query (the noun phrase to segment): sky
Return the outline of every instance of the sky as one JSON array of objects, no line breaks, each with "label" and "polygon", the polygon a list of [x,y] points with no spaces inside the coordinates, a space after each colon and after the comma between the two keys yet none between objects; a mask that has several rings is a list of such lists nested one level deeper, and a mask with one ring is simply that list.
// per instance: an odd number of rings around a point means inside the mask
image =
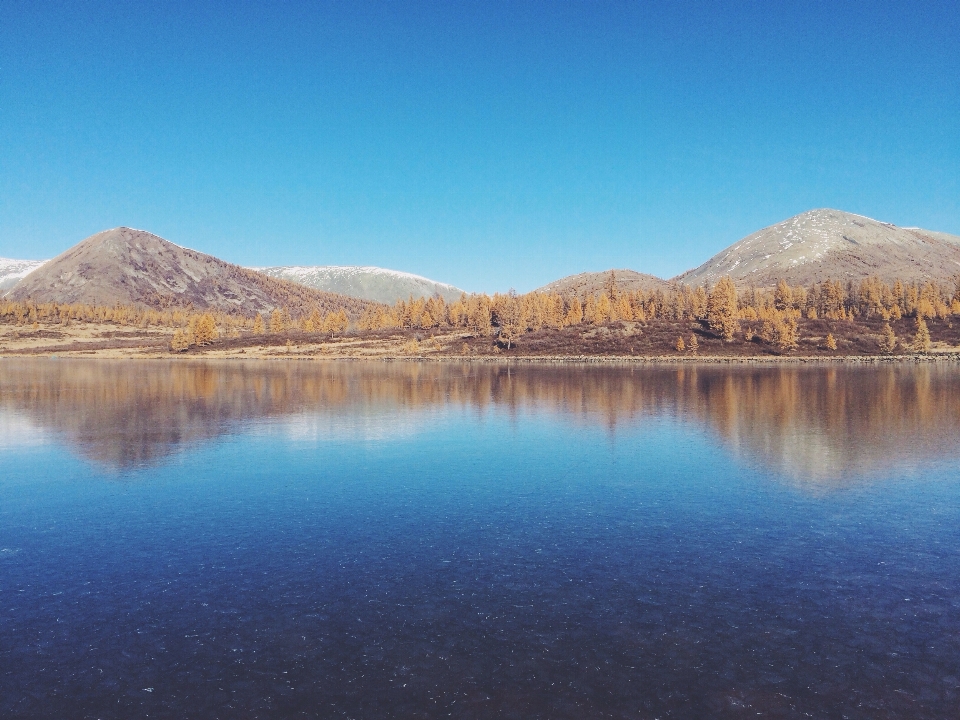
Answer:
[{"label": "sky", "polygon": [[830,206],[889,222],[960,234],[960,6],[952,2],[767,2],[574,2],[202,2],[4,2],[0,3],[0,258],[50,258],[97,231],[122,225],[148,230],[174,242],[244,265],[373,265],[412,272],[474,291],[527,291],[568,274],[622,267],[672,278],[742,237],[808,209]]}]

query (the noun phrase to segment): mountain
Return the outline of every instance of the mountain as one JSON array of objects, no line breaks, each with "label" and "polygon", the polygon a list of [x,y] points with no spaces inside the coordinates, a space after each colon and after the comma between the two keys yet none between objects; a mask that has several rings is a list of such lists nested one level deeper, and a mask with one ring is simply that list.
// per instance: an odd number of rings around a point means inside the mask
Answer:
[{"label": "mountain", "polygon": [[782,277],[793,285],[806,285],[828,279],[857,281],[870,276],[877,276],[889,282],[897,278],[907,281],[935,280],[947,283],[960,273],[960,237],[916,228],[905,228],[837,210],[819,209],[806,212],[752,234],[719,253],[702,265],[677,277],[675,281],[693,285],[716,282],[721,276],[728,275],[740,286],[771,287]]},{"label": "mountain", "polygon": [[0,258],[0,295],[13,287],[28,274],[48,261],[19,260]]},{"label": "mountain", "polygon": [[315,289],[383,303],[391,304],[400,299],[440,296],[449,303],[456,300],[465,292],[455,286],[434,281],[414,274],[368,266],[281,266],[252,269],[272,277],[299,283]]},{"label": "mountain", "polygon": [[353,298],[323,292],[271,277],[177,245],[146,231],[120,227],[95,234],[30,273],[5,295],[8,299],[44,302],[97,304],[101,305],[134,304],[156,308],[187,307],[250,315],[279,307],[302,308],[317,306],[326,312],[342,309],[355,318],[371,303]]},{"label": "mountain", "polygon": [[655,276],[626,269],[616,269],[602,272],[589,272],[568,276],[552,282],[538,289],[537,292],[557,293],[561,295],[584,297],[595,294],[604,290],[609,286],[610,274],[613,273],[617,289],[623,292],[631,292],[642,289],[647,290],[666,289],[670,284]]}]

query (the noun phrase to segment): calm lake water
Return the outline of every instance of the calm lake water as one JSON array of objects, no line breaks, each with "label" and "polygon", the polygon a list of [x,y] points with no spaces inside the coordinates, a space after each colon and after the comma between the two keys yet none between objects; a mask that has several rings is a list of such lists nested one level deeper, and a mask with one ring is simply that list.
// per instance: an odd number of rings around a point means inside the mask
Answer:
[{"label": "calm lake water", "polygon": [[0,359],[0,718],[956,718],[960,708],[960,367],[943,365],[848,368],[580,368],[396,363],[67,361]]}]

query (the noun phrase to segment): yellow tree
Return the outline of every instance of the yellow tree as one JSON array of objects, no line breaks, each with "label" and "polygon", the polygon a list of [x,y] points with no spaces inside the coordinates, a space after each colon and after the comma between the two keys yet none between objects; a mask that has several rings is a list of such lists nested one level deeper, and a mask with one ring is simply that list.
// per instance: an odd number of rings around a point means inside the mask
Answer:
[{"label": "yellow tree", "polygon": [[564,318],[564,322],[566,326],[578,325],[582,323],[584,318],[583,308],[579,298],[575,297],[570,302]]},{"label": "yellow tree", "polygon": [[312,329],[309,329],[310,332],[319,332],[323,322],[323,316],[319,308],[315,306],[312,311],[308,319],[309,324],[312,325]]},{"label": "yellow tree", "polygon": [[463,293],[460,298],[449,306],[447,311],[449,323],[454,327],[465,327],[468,321],[467,297]]},{"label": "yellow tree", "polygon": [[595,301],[592,309],[593,311],[587,319],[595,325],[602,325],[611,320],[611,315],[612,305],[608,294],[601,294]]},{"label": "yellow tree", "polygon": [[497,321],[499,327],[498,338],[501,343],[505,343],[508,349],[510,348],[527,328],[526,304],[512,293],[504,296],[496,296],[495,301],[495,310]]},{"label": "yellow tree", "polygon": [[260,335],[264,333],[264,323],[262,315],[258,313],[255,317],[252,332],[255,334]]},{"label": "yellow tree", "polygon": [[797,347],[799,340],[799,333],[796,319],[789,315],[786,319],[779,320],[775,325],[776,341],[777,346],[782,350],[789,350]]},{"label": "yellow tree", "polygon": [[780,279],[774,294],[774,305],[777,310],[784,311],[791,308],[793,304],[793,292],[791,288],[784,279]]},{"label": "yellow tree", "polygon": [[182,352],[188,350],[190,343],[186,332],[181,329],[177,329],[174,333],[170,346],[172,351],[177,352]]},{"label": "yellow tree", "polygon": [[703,286],[698,286],[692,295],[691,302],[691,310],[694,318],[698,320],[702,320],[705,318],[707,309],[707,294]]},{"label": "yellow tree", "polygon": [[917,353],[927,353],[931,348],[931,337],[926,323],[921,314],[918,314],[916,322],[916,332],[912,347],[913,351]]},{"label": "yellow tree", "polygon": [[344,310],[342,309],[337,312],[331,312],[327,314],[322,323],[321,328],[322,332],[332,334],[345,332],[349,325],[349,320]]},{"label": "yellow tree", "polygon": [[270,317],[270,331],[273,335],[285,332],[286,326],[285,319],[283,311],[279,308],[273,310]]},{"label": "yellow tree", "polygon": [[492,311],[490,298],[486,294],[471,296],[468,303],[468,317],[469,327],[472,332],[479,336],[489,336],[492,332]]},{"label": "yellow tree", "polygon": [[711,330],[727,341],[732,340],[735,334],[739,329],[739,322],[737,318],[737,294],[735,286],[730,276],[724,276],[717,284],[709,294],[707,306],[707,321]]},{"label": "yellow tree", "polygon": [[878,342],[879,348],[884,354],[892,354],[897,346],[898,340],[894,332],[889,323],[885,323]]},{"label": "yellow tree", "polygon": [[217,335],[216,321],[212,314],[207,313],[192,318],[191,329],[194,343],[199,346],[203,346],[211,344],[216,339]]},{"label": "yellow tree", "polygon": [[341,333],[346,332],[349,326],[349,319],[344,309],[342,307],[336,314],[336,322],[335,331]]}]

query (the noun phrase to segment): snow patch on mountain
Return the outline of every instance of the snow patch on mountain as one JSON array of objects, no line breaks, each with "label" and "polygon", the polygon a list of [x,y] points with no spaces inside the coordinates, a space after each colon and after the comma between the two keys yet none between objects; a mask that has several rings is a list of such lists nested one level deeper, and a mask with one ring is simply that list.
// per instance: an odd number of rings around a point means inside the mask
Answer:
[{"label": "snow patch on mountain", "polygon": [[956,262],[960,257],[960,238],[943,233],[897,226],[858,215],[830,209],[819,209],[806,212],[752,234],[722,251],[702,265],[673,279],[691,285],[715,282],[724,275],[730,275],[735,282],[755,284],[759,287],[774,285],[781,277],[791,283],[805,285],[827,279],[858,281],[870,275],[914,281],[930,279],[947,280],[955,273]]},{"label": "snow patch on mountain", "polygon": [[47,260],[23,260],[0,258],[0,293],[4,292],[10,289],[26,276],[47,262]]},{"label": "snow patch on mountain", "polygon": [[437,294],[449,302],[459,298],[464,291],[450,284],[436,281],[411,273],[372,266],[280,266],[249,268],[270,276],[299,283],[313,288],[379,302],[390,303],[411,297],[431,297]]}]

